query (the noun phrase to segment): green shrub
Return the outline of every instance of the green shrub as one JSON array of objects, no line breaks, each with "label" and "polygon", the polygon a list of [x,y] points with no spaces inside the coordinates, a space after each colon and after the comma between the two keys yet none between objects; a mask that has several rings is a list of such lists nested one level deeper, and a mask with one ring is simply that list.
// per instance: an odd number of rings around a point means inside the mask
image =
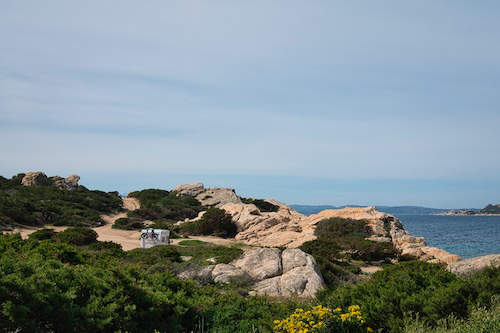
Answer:
[{"label": "green shrub", "polygon": [[300,248],[305,252],[313,255],[317,262],[327,285],[332,287],[343,281],[347,281],[351,280],[351,275],[361,273],[360,268],[349,263],[351,260],[374,261],[379,261],[397,257],[397,253],[391,243],[377,242],[365,239],[370,233],[366,221],[337,218],[330,218],[319,222],[315,231],[315,235],[319,238],[304,243]]},{"label": "green shrub", "polygon": [[412,317],[406,317],[405,324],[403,331],[405,333],[459,333],[482,332],[500,332],[500,303],[498,297],[495,297],[492,303],[494,303],[492,308],[488,309],[483,307],[474,307],[470,312],[469,318],[462,320],[453,315],[438,322],[437,326],[433,327],[428,324],[417,315]]},{"label": "green shrub", "polygon": [[129,230],[134,230],[143,229],[145,226],[144,222],[142,222],[142,220],[135,218],[121,218],[119,219],[118,219],[113,223],[112,228],[118,229]]},{"label": "green shrub", "polygon": [[28,235],[29,238],[31,239],[42,240],[46,240],[54,238],[56,236],[57,232],[56,232],[52,229],[40,229]]},{"label": "green shrub", "polygon": [[209,208],[205,213],[200,220],[192,222],[188,222],[181,225],[178,230],[182,233],[197,235],[213,235],[221,237],[234,237],[237,232],[237,226],[232,220],[232,216],[221,209],[217,208]]},{"label": "green shrub", "polygon": [[175,192],[169,192],[164,190],[152,189],[147,189],[141,191],[131,192],[128,196],[136,198],[140,201],[141,208],[132,212],[129,212],[129,217],[138,217],[142,219],[152,220],[156,220],[160,219],[173,221],[174,222],[188,218],[194,218],[200,212],[206,209],[195,199],[191,197],[179,195]]},{"label": "green shrub", "polygon": [[218,246],[211,243],[201,242],[194,240],[186,240],[180,242],[179,246],[172,246],[183,256],[189,256],[193,258],[188,263],[193,264],[205,265],[209,263],[205,260],[212,258],[215,260],[215,263],[228,263],[240,257],[243,252],[241,249],[234,247],[230,247]]},{"label": "green shrub", "polygon": [[62,242],[80,246],[84,245],[88,245],[97,241],[97,233],[93,230],[89,228],[85,227],[71,227],[57,234],[57,239]]},{"label": "green shrub", "polygon": [[359,304],[366,315],[368,326],[379,328],[392,332],[400,332],[403,326],[403,321],[405,314],[417,314],[430,325],[435,325],[438,321],[451,315],[461,318],[467,315],[469,304],[475,304],[479,299],[479,295],[490,296],[499,292],[500,268],[484,272],[469,280],[463,280],[445,270],[439,265],[413,261],[387,267],[382,271],[375,273],[370,280],[352,285],[343,286],[324,298],[329,306],[346,306],[350,304]]},{"label": "green shrub", "polygon": [[314,233],[318,238],[326,238],[328,239],[340,237],[349,236],[368,237],[370,234],[370,229],[367,224],[366,221],[341,218],[331,218],[322,220],[318,223]]},{"label": "green shrub", "polygon": [[180,254],[175,247],[166,245],[156,246],[147,249],[139,248],[128,251],[125,258],[127,261],[143,265],[151,265],[159,263],[165,264],[169,264],[175,262],[182,262]]},{"label": "green shrub", "polygon": [[100,252],[104,252],[110,254],[114,256],[120,257],[125,255],[125,253],[123,250],[121,245],[117,243],[115,243],[111,241],[96,241],[98,242],[91,243],[87,248],[88,250]]}]

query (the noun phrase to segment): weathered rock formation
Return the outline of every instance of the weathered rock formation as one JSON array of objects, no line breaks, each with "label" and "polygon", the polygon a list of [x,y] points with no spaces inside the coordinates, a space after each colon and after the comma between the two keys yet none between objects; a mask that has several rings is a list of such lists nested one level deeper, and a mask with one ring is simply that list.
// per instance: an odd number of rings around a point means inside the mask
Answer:
[{"label": "weathered rock formation", "polygon": [[253,283],[250,294],[255,295],[284,296],[289,296],[296,295],[302,297],[312,297],[325,286],[322,276],[313,257],[299,249],[285,249],[284,251],[274,248],[253,248],[245,252],[240,259],[238,259],[229,264],[221,264],[205,266],[201,269],[190,269],[179,274],[179,277],[184,278],[212,279],[214,282],[227,283],[234,281],[244,281]]},{"label": "weathered rock formation", "polygon": [[466,259],[450,264],[446,269],[453,273],[462,276],[468,276],[480,271],[485,268],[491,266],[497,267],[500,266],[500,254],[494,254],[472,258]]},{"label": "weathered rock formation", "polygon": [[437,248],[427,246],[424,238],[411,236],[404,228],[400,221],[392,215],[377,211],[374,207],[357,208],[329,209],[307,217],[297,212],[283,203],[269,199],[267,201],[279,207],[278,212],[263,212],[253,204],[244,204],[232,189],[205,189],[202,183],[187,185],[182,185],[175,188],[179,193],[193,196],[205,205],[214,205],[230,213],[238,228],[238,233],[235,238],[247,244],[260,246],[296,248],[305,242],[316,239],[314,232],[318,223],[325,219],[337,217],[348,219],[361,220],[366,221],[372,232],[370,240],[385,242],[392,242],[394,246],[403,255],[413,256],[418,259],[431,262],[449,264],[460,260],[460,257]]},{"label": "weathered rock formation", "polygon": [[57,176],[52,177],[48,177],[42,172],[30,172],[26,173],[20,183],[25,186],[51,186],[51,185],[63,190],[73,190],[78,187],[79,176],[74,174],[64,178]]},{"label": "weathered rock formation", "polygon": [[205,188],[203,183],[197,183],[193,184],[186,184],[177,186],[174,190],[180,195],[184,195],[191,196],[197,199],[202,205],[207,206],[212,206],[219,207],[227,203],[242,203],[240,198],[235,193],[234,189],[224,188]]}]

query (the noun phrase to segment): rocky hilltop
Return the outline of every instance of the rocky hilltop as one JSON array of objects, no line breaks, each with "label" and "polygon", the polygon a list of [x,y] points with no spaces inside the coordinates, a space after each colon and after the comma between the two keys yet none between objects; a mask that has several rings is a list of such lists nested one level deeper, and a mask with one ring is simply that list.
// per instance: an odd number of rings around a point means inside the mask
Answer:
[{"label": "rocky hilltop", "polygon": [[73,190],[77,188],[80,177],[74,174],[69,176],[65,178],[57,176],[51,177],[47,177],[46,173],[40,172],[28,172],[22,177],[21,184],[25,186],[51,186],[51,185],[63,190]]},{"label": "rocky hilltop", "polygon": [[275,211],[263,211],[252,203],[246,203],[235,193],[234,189],[222,188],[205,188],[202,183],[178,185],[174,190],[181,195],[192,196],[207,206],[215,206],[224,210],[232,216],[238,228],[235,239],[254,246],[295,248],[307,241],[316,239],[314,232],[318,223],[325,219],[336,217],[355,220],[362,220],[366,221],[371,231],[371,235],[368,239],[375,241],[392,243],[401,254],[411,256],[428,262],[449,264],[459,261],[460,257],[437,248],[427,246],[424,238],[411,236],[404,228],[401,222],[394,216],[378,211],[373,207],[355,208],[349,208],[325,210],[317,214],[306,216],[297,212],[285,204],[272,199],[264,200],[276,207]]}]

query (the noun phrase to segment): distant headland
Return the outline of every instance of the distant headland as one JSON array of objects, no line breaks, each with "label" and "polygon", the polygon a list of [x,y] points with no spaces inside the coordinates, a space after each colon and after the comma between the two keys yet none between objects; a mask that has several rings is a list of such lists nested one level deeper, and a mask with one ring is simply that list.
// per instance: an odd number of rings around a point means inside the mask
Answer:
[{"label": "distant headland", "polygon": [[473,209],[450,210],[448,211],[438,213],[434,215],[453,216],[500,216],[500,204],[489,204],[481,210]]}]

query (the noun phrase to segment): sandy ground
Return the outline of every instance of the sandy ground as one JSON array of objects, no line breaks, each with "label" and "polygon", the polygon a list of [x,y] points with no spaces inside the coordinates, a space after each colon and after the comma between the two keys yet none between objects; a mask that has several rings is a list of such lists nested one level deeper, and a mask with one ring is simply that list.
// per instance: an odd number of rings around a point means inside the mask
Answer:
[{"label": "sandy ground", "polygon": [[[127,251],[140,247],[140,231],[113,229],[112,226],[117,219],[127,217],[127,211],[114,214],[100,216],[107,223],[103,226],[92,228],[98,233],[98,240],[103,241],[112,241],[122,245],[123,250]],[[228,239],[211,236],[190,236],[189,239],[193,239],[211,243],[222,246],[230,247],[237,245],[243,247],[248,247],[233,239]],[[140,203],[136,198],[122,197],[123,204],[123,208],[128,211],[132,211],[140,208]],[[42,228],[24,227],[26,228],[17,228],[12,231],[14,233],[20,233],[23,238],[27,238],[28,235]],[[48,226],[46,228],[52,229],[58,232],[65,230],[68,227]],[[172,239],[172,244],[176,245],[181,241],[187,238],[182,239]]]}]

